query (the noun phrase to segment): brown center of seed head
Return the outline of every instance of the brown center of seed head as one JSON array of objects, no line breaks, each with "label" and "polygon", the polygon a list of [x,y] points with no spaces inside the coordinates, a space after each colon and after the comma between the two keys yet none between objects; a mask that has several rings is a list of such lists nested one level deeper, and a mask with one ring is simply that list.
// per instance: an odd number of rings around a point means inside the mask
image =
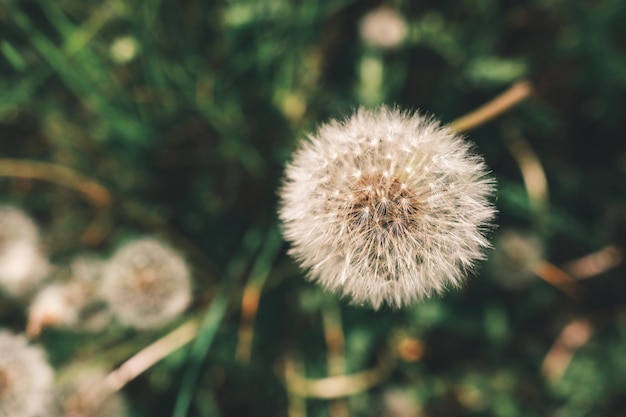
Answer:
[{"label": "brown center of seed head", "polygon": [[151,291],[157,284],[158,279],[157,272],[154,268],[146,267],[136,271],[136,277],[135,284],[138,289],[142,291]]},{"label": "brown center of seed head", "polygon": [[358,228],[364,228],[383,238],[389,235],[398,236],[412,230],[419,216],[419,203],[416,197],[399,178],[382,174],[362,175],[355,183],[353,187],[352,200],[349,216],[353,224]]}]

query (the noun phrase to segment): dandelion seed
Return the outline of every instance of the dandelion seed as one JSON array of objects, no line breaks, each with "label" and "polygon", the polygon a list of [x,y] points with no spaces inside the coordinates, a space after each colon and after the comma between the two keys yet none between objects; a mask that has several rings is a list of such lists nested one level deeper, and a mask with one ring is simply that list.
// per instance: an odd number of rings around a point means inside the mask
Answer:
[{"label": "dandelion seed", "polygon": [[[375,110],[360,110],[348,119],[324,124],[300,146],[287,168],[284,182],[280,191],[281,205],[279,212],[285,237],[292,245],[290,252],[308,272],[309,278],[329,290],[341,293],[356,304],[369,304],[376,309],[383,303],[399,308],[451,287],[458,287],[477,260],[484,259],[483,249],[490,245],[484,236],[494,215],[494,209],[488,200],[494,187],[486,172],[482,158],[471,153],[471,146],[451,130],[440,126],[438,122],[417,114],[382,107]],[[354,154],[353,149],[362,149],[362,154]],[[348,175],[360,171],[359,177]],[[341,155],[336,160],[330,156]]]},{"label": "dandelion seed", "polygon": [[407,29],[405,19],[394,10],[388,7],[383,6],[371,11],[363,17],[360,23],[360,33],[361,37],[365,43],[373,47],[388,49],[396,48],[404,42],[407,34]]},{"label": "dandelion seed", "polygon": [[180,255],[168,246],[153,238],[144,238],[132,242],[121,248],[115,253],[105,269],[103,279],[102,294],[113,312],[121,322],[139,328],[152,328],[160,326],[170,321],[186,309],[191,299],[191,285],[189,271],[185,262]]},{"label": "dandelion seed", "polygon": [[44,352],[40,348],[29,345],[26,337],[6,331],[0,329],[0,415],[15,417],[35,417],[46,415],[50,403],[53,387],[53,372],[45,358]]},{"label": "dandelion seed", "polygon": [[13,207],[3,206],[0,210],[0,287],[9,294],[16,297],[23,297],[31,291],[48,275],[49,265],[40,248],[40,238],[38,229],[33,220],[21,210]]}]

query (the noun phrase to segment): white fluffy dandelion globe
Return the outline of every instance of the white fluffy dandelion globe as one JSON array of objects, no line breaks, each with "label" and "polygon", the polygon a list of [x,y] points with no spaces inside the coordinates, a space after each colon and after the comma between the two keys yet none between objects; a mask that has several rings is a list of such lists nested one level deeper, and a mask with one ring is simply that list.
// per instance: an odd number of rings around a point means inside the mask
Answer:
[{"label": "white fluffy dandelion globe", "polygon": [[53,389],[53,372],[46,359],[43,350],[38,347],[29,345],[26,337],[14,334],[8,331],[0,330],[0,416],[23,417],[36,417],[46,415],[51,402]]},{"label": "white fluffy dandelion globe", "polygon": [[104,270],[101,293],[113,313],[121,322],[140,329],[153,328],[163,325],[175,318],[187,308],[191,300],[191,287],[190,272],[183,258],[169,246],[154,238],[143,238],[131,242],[119,249],[113,256]]},{"label": "white fluffy dandelion globe", "polygon": [[341,294],[357,304],[368,304],[377,309],[384,303],[396,308],[403,307],[433,294],[442,293],[447,287],[458,287],[477,260],[484,259],[484,249],[490,245],[485,235],[494,216],[494,209],[489,200],[494,188],[493,181],[488,178],[483,159],[471,151],[472,146],[453,131],[420,114],[382,107],[374,110],[361,109],[347,119],[324,124],[301,145],[288,165],[280,194],[281,202],[279,213],[285,238],[291,243],[291,253],[308,272],[309,278],[327,289]]}]

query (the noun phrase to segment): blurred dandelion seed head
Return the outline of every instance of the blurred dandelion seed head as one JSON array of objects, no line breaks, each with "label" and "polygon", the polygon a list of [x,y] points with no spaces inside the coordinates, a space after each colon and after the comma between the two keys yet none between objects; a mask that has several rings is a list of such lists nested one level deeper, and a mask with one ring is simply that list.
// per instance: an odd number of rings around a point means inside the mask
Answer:
[{"label": "blurred dandelion seed head", "polygon": [[509,229],[501,232],[494,240],[494,250],[491,259],[491,270],[498,283],[504,287],[511,290],[518,290],[525,287],[534,280],[536,267],[544,260],[544,246],[541,239],[532,233]]},{"label": "blurred dandelion seed head", "polygon": [[104,261],[93,256],[87,255],[79,255],[73,258],[69,266],[70,268],[70,279],[73,281],[82,282],[86,284],[97,284],[100,282],[103,271],[105,265]]},{"label": "blurred dandelion seed head", "polygon": [[5,331],[0,331],[0,415],[15,417],[34,417],[46,414],[50,403],[53,386],[53,372],[46,359],[44,353],[40,348],[29,345],[26,337]]},{"label": "blurred dandelion seed head", "polygon": [[49,264],[40,247],[40,237],[38,228],[32,219],[23,211],[14,207],[4,206],[0,208],[0,286],[8,293],[16,297],[23,297],[32,290],[48,275],[50,268]]},{"label": "blurred dandelion seed head", "polygon": [[360,110],[344,121],[333,121],[323,125],[300,146],[287,168],[281,195],[280,216],[285,237],[292,244],[291,253],[309,273],[309,277],[329,290],[338,292],[359,304],[368,304],[377,309],[384,303],[399,308],[461,284],[467,271],[483,256],[483,249],[490,245],[484,236],[494,215],[494,209],[488,200],[495,186],[487,176],[482,158],[471,153],[471,145],[437,122],[418,114],[382,107],[375,110]]},{"label": "blurred dandelion seed head", "polygon": [[24,211],[15,207],[7,206],[0,206],[0,249],[13,241],[18,240],[32,242],[39,242],[39,231],[36,224],[34,222]]},{"label": "blurred dandelion seed head", "polygon": [[362,18],[359,29],[362,40],[369,46],[385,49],[391,49],[400,46],[406,38],[407,34],[407,27],[404,18],[394,10],[388,7],[383,6],[371,11]]},{"label": "blurred dandelion seed head", "polygon": [[71,375],[71,378],[58,384],[56,395],[56,404],[55,417],[122,417],[127,415],[127,410],[126,403],[123,396],[118,392],[111,395],[103,396],[103,392],[99,391],[100,384],[105,380],[106,375],[103,371],[96,369],[85,368],[80,370],[78,374]]},{"label": "blurred dandelion seed head", "polygon": [[383,411],[382,415],[386,417],[423,417],[424,414],[415,397],[415,394],[407,389],[393,388],[385,390],[382,394],[382,405]]},{"label": "blurred dandelion seed head", "polygon": [[121,322],[139,328],[152,328],[165,324],[183,312],[191,301],[191,288],[190,273],[184,260],[176,251],[158,240],[151,238],[143,238],[132,242],[121,248],[115,253],[105,268],[101,293],[113,312]]},{"label": "blurred dandelion seed head", "polygon": [[99,289],[104,262],[98,259],[90,256],[79,255],[71,261],[66,280],[52,283],[40,289],[29,306],[29,322],[28,326],[30,335],[37,335],[45,327],[63,327],[91,331],[99,331],[105,328],[110,321],[110,313],[104,301],[100,298]]},{"label": "blurred dandelion seed head", "polygon": [[33,329],[31,334],[35,335],[39,334],[42,328],[48,326],[54,327],[59,326],[71,326],[78,321],[78,312],[73,303],[76,298],[68,285],[58,284],[51,284],[39,291],[33,300],[29,308],[29,328]]}]

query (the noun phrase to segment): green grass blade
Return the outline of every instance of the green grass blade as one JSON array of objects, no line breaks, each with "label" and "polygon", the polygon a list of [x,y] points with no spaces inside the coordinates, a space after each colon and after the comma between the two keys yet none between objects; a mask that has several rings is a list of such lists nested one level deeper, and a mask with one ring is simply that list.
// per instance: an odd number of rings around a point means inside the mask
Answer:
[{"label": "green grass blade", "polygon": [[239,277],[241,277],[248,262],[257,251],[263,240],[256,229],[251,229],[243,239],[242,255],[233,258],[228,267],[225,280],[206,313],[202,322],[196,339],[191,346],[187,368],[184,374],[179,393],[175,406],[173,417],[183,417],[187,415],[194,395],[195,388],[203,370],[202,364],[207,356],[220,324],[225,316],[230,296]]},{"label": "green grass blade", "polygon": [[198,336],[192,345],[189,357],[188,367],[183,377],[180,392],[175,405],[173,417],[183,417],[187,415],[193,396],[196,385],[202,371],[202,364],[214,339],[220,324],[226,312],[229,298],[237,277],[230,276],[219,291],[208,310],[201,325]]}]

